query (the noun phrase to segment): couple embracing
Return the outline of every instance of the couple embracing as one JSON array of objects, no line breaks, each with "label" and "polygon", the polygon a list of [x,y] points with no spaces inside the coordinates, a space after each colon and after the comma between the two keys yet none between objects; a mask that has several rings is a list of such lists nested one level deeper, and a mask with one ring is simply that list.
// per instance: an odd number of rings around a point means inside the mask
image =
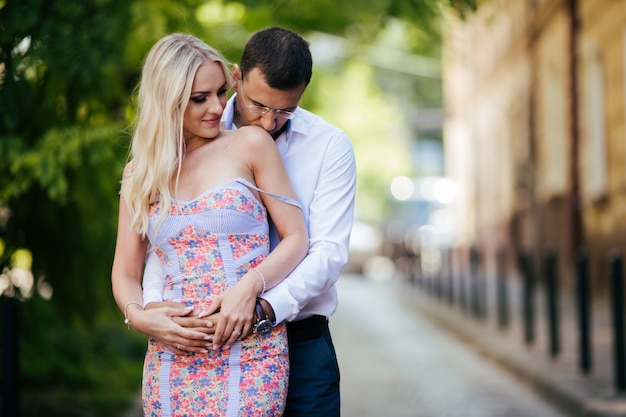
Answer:
[{"label": "couple embracing", "polygon": [[[312,75],[312,59],[307,41],[291,30],[273,27],[256,32],[246,44],[239,64],[230,69],[223,56],[193,35],[170,34],[155,44],[145,60],[139,89],[137,118],[131,144],[131,154],[122,179],[118,233],[112,272],[113,294],[129,325],[150,337],[144,364],[142,397],[145,416],[339,416],[339,369],[327,321],[337,307],[336,281],[347,260],[349,235],[352,227],[356,172],[353,150],[346,133],[298,106]],[[226,97],[231,88],[236,94]]]}]

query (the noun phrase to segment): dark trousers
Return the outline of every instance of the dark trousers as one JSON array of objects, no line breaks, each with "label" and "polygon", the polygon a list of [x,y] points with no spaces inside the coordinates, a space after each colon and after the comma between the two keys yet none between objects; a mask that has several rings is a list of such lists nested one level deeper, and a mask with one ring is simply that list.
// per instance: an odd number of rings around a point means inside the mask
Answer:
[{"label": "dark trousers", "polygon": [[290,374],[285,417],[340,417],[339,369],[336,354],[330,333],[327,320],[319,315],[301,322],[288,323],[287,329],[289,340]]}]

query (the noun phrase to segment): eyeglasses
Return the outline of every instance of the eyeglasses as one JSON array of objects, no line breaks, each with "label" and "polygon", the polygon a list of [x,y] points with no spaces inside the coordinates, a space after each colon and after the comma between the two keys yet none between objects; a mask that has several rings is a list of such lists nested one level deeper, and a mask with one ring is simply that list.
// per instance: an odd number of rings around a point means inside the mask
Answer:
[{"label": "eyeglasses", "polygon": [[[246,104],[246,107],[251,113],[263,115],[269,112],[273,112],[276,116],[283,119],[290,120],[294,119],[297,115],[293,112],[279,109],[272,109],[266,106],[262,106],[250,103],[251,104]],[[241,97],[245,103],[245,94],[243,91],[243,80],[241,83],[242,88],[242,92]]]}]

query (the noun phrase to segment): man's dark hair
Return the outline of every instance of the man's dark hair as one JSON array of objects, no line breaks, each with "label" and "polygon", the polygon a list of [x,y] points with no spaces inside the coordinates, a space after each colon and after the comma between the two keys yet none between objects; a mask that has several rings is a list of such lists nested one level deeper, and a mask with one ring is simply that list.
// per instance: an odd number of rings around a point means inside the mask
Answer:
[{"label": "man's dark hair", "polygon": [[309,84],[312,74],[312,58],[309,48],[309,43],[298,34],[288,29],[277,27],[269,27],[256,32],[248,41],[244,49],[240,62],[240,67],[244,78],[253,68],[258,68],[265,78],[268,85],[272,88],[280,90],[289,90]]}]

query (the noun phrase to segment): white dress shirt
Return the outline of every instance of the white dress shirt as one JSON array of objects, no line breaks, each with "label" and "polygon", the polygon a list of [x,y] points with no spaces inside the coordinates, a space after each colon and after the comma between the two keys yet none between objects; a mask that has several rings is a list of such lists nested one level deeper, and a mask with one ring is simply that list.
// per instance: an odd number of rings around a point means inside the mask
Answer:
[{"label": "white dress shirt", "polygon": [[[263,295],[272,307],[276,317],[276,322],[300,320],[314,315],[330,316],[335,312],[338,302],[335,284],[348,259],[348,246],[353,220],[356,183],[356,165],[352,145],[346,133],[316,115],[299,107],[295,111],[296,117],[287,122],[287,128],[275,141],[283,159],[297,197],[303,208],[303,212],[309,235],[310,246],[308,254],[286,279]],[[228,102],[222,117],[222,127],[227,130],[237,129],[233,123],[235,94]],[[275,231],[271,234],[272,246],[276,243]]]}]

